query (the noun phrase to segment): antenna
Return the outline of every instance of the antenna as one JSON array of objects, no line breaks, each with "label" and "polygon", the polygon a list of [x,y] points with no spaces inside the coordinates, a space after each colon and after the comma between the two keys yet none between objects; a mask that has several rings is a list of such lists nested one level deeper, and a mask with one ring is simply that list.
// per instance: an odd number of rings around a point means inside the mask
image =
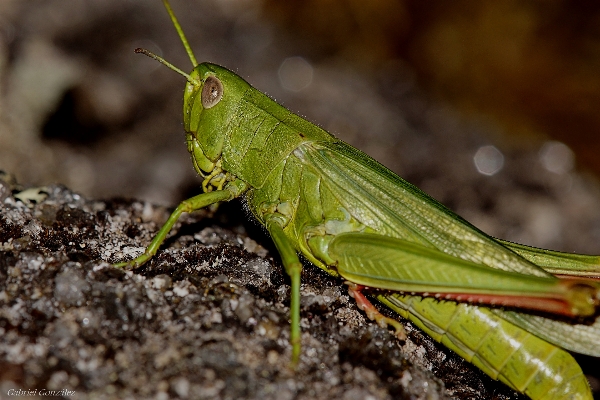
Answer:
[{"label": "antenna", "polygon": [[189,75],[165,60],[161,57],[145,49],[140,48],[136,48],[134,53],[140,53],[145,55],[157,61],[166,66],[170,69],[186,77],[187,81],[194,84],[199,83],[195,80]]},{"label": "antenna", "polygon": [[177,31],[181,41],[184,46],[187,53],[194,67],[198,65],[197,61],[193,53],[185,35],[175,15],[172,10],[168,0],[163,0],[164,5],[172,21],[174,26]]}]

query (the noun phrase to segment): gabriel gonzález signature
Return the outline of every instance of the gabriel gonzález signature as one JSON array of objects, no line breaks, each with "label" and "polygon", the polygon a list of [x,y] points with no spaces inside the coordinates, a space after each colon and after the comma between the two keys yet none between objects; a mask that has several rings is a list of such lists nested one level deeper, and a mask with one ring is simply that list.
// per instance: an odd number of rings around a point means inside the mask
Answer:
[{"label": "gabriel gonz\u00e1lez signature", "polygon": [[69,396],[73,396],[76,392],[74,390],[62,389],[58,390],[38,389],[26,389],[28,390],[20,389],[9,389],[7,392],[7,396],[62,396],[64,397]]}]

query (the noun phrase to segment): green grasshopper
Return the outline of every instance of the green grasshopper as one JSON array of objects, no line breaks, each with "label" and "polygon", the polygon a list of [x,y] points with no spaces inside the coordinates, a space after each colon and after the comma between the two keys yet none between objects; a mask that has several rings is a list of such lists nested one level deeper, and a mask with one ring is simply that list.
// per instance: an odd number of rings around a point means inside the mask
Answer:
[{"label": "green grasshopper", "polygon": [[[182,202],[174,211],[141,256],[115,266],[135,268],[147,262],[156,252],[182,213],[242,197],[255,218],[265,226],[272,238],[291,281],[291,325],[292,365],[298,363],[300,355],[300,279],[302,267],[298,253],[331,275],[343,278],[349,286],[349,291],[369,317],[383,326],[393,326],[398,336],[403,337],[402,324],[380,314],[361,292],[364,290],[495,379],[534,399],[592,399],[588,383],[579,366],[567,350],[600,357],[600,319],[593,319],[600,300],[600,286],[589,278],[600,276],[600,257],[548,251],[495,239],[482,232],[421,191],[363,153],[281,106],[226,68],[210,63],[198,63],[167,0],[163,1],[194,67],[189,75],[147,50],[137,49],[186,77],[183,114],[187,145],[195,169],[203,178],[203,193]],[[591,324],[580,323],[585,317]]]}]

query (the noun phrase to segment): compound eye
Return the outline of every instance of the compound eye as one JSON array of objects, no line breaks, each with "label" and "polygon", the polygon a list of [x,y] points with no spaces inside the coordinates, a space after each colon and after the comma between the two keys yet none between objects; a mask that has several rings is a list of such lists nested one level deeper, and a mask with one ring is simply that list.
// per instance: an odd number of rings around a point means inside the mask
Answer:
[{"label": "compound eye", "polygon": [[223,86],[220,80],[213,76],[208,76],[205,81],[202,90],[201,97],[202,105],[204,109],[208,109],[214,106],[221,100],[223,93]]}]

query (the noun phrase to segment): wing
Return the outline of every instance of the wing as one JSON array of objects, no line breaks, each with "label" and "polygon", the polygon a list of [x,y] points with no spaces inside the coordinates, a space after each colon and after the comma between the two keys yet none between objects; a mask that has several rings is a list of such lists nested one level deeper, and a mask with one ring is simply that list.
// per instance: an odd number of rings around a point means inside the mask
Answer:
[{"label": "wing", "polygon": [[436,249],[449,255],[497,269],[531,275],[546,277],[551,276],[537,266],[521,257],[476,228],[437,201],[358,150],[342,142],[329,143],[315,142],[299,147],[301,156],[307,159],[307,166],[315,169],[340,203],[354,217],[381,235],[395,237]]},{"label": "wing", "polygon": [[493,313],[510,322],[547,341],[563,348],[571,351],[596,357],[600,357],[600,317],[597,317],[591,324],[573,323],[551,319],[540,316],[498,309],[492,309]]},{"label": "wing", "polygon": [[600,257],[595,255],[588,255],[547,250],[510,242],[499,239],[494,239],[498,242],[523,257],[546,270],[554,275],[558,275],[566,277],[576,277],[594,279],[600,279]]},{"label": "wing", "polygon": [[[297,148],[296,155],[307,160],[306,166],[314,169],[337,200],[352,216],[375,231],[380,237],[373,239],[362,233],[344,237],[336,235],[337,247],[334,256],[338,257],[338,272],[353,282],[392,290],[442,293],[479,294],[473,297],[474,301],[530,307],[534,303],[526,299],[552,299],[532,308],[568,315],[591,315],[594,311],[594,303],[599,289],[591,284],[576,285],[560,281],[542,269],[476,228],[421,191],[363,153],[342,142],[314,142]],[[428,274],[426,279],[417,275],[427,269],[438,272]],[[557,297],[563,304],[563,309],[555,304]],[[522,304],[514,299],[520,296],[526,300]],[[528,285],[534,295],[526,295]],[[500,270],[514,274],[500,274]],[[415,291],[415,285],[423,288]],[[460,296],[444,296],[456,299]],[[381,260],[384,255],[387,261]]]}]

